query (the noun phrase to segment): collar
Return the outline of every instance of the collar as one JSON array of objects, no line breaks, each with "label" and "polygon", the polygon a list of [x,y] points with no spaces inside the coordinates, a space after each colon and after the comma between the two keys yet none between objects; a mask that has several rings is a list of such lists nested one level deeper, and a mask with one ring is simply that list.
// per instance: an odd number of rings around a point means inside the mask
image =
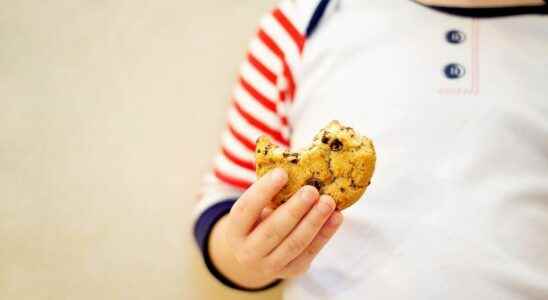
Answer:
[{"label": "collar", "polygon": [[[485,8],[470,8],[431,6],[425,5],[412,0],[415,3],[424,7],[438,11],[442,13],[464,17],[479,18],[485,18],[506,17],[522,15],[548,15],[548,0],[544,0],[547,4],[538,6],[525,6],[507,7]],[[308,37],[313,34],[313,33],[319,24],[322,18],[329,9],[331,7],[335,7],[341,0],[321,0],[316,7],[306,29],[306,36]]]},{"label": "collar", "polygon": [[481,8],[469,8],[453,7],[431,6],[424,5],[415,1],[414,2],[418,4],[437,11],[448,14],[453,15],[464,17],[483,18],[487,18],[506,17],[522,15],[547,15],[548,13],[548,0],[544,0],[547,4],[538,6],[525,6],[503,7]]}]

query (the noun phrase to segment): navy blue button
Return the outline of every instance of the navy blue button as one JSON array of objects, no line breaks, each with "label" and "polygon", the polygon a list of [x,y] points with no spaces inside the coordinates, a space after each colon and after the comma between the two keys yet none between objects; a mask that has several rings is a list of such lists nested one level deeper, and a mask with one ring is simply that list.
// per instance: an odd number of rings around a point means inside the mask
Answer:
[{"label": "navy blue button", "polygon": [[463,43],[466,38],[465,34],[463,32],[456,30],[451,30],[446,33],[446,39],[449,43],[456,44]]},{"label": "navy blue button", "polygon": [[452,63],[447,65],[446,65],[444,69],[445,76],[450,79],[457,79],[463,77],[465,74],[465,68],[461,65],[456,63]]}]

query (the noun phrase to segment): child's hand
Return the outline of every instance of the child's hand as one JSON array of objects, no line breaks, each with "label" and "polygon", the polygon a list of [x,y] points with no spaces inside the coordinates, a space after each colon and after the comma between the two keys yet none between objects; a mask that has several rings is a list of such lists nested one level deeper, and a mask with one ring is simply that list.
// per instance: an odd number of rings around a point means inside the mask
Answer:
[{"label": "child's hand", "polygon": [[[226,244],[238,266],[218,260],[231,260],[223,255],[218,256],[216,262],[213,254],[214,263],[231,279],[242,285],[249,287],[259,287],[279,278],[287,278],[299,275],[307,271],[310,264],[322,248],[337,230],[342,221],[342,213],[334,211],[335,203],[331,197],[324,195],[320,197],[317,190],[310,186],[303,187],[285,203],[275,210],[267,207],[274,195],[287,183],[287,174],[281,169],[277,169],[262,177],[247,190],[234,205],[229,214],[222,220],[224,224],[219,226],[217,235],[221,234],[225,236],[225,243],[217,243],[219,246]],[[210,248],[211,252],[220,251],[213,248],[213,243]],[[229,267],[222,270],[223,263]]]}]

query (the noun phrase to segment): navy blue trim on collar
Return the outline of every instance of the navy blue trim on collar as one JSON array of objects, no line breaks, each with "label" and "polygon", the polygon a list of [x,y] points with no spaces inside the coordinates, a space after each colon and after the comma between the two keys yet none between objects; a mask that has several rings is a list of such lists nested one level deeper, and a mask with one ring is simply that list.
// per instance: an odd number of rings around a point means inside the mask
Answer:
[{"label": "navy blue trim on collar", "polygon": [[[452,7],[430,6],[424,5],[415,1],[412,1],[418,4],[444,13],[458,16],[480,18],[484,18],[505,17],[529,14],[536,15],[544,15],[548,14],[548,0],[543,0],[547,3],[546,5],[534,6],[506,7],[480,8],[468,8]],[[306,36],[307,38],[311,36],[317,28],[331,0],[321,0],[317,6],[310,20],[306,29]]]},{"label": "navy blue trim on collar", "polygon": [[482,18],[487,18],[506,17],[522,15],[548,15],[548,5],[542,5],[538,6],[529,6],[503,7],[481,8],[470,8],[452,7],[430,6],[425,6],[443,13],[459,16],[465,17]]}]

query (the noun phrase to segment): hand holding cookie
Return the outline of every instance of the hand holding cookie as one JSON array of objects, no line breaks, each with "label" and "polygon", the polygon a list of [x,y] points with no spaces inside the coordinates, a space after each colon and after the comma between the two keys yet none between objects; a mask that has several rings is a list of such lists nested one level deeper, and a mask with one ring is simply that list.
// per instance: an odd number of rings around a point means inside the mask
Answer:
[{"label": "hand holding cookie", "polygon": [[316,135],[312,146],[300,152],[287,152],[274,145],[265,137],[259,138],[256,148],[256,159],[258,180],[242,194],[230,211],[215,227],[211,235],[210,243],[211,255],[213,262],[225,276],[243,287],[252,288],[262,287],[277,279],[290,278],[304,273],[325,244],[332,238],[342,222],[342,215],[339,211],[356,202],[362,195],[369,184],[373,173],[376,157],[372,142],[368,139],[360,136],[350,127],[344,127],[339,123],[334,121]]},{"label": "hand holding cookie", "polygon": [[249,287],[267,283],[277,279],[294,277],[305,272],[314,258],[335,232],[342,221],[342,216],[339,212],[335,212],[335,203],[331,197],[325,195],[320,197],[316,188],[311,186],[304,186],[283,204],[275,210],[269,207],[269,203],[287,182],[287,173],[282,169],[274,169],[260,179],[249,188],[245,192],[234,205],[226,220],[225,231],[227,244],[231,249],[237,262],[245,268],[247,275],[252,275],[254,282],[239,282]]}]

